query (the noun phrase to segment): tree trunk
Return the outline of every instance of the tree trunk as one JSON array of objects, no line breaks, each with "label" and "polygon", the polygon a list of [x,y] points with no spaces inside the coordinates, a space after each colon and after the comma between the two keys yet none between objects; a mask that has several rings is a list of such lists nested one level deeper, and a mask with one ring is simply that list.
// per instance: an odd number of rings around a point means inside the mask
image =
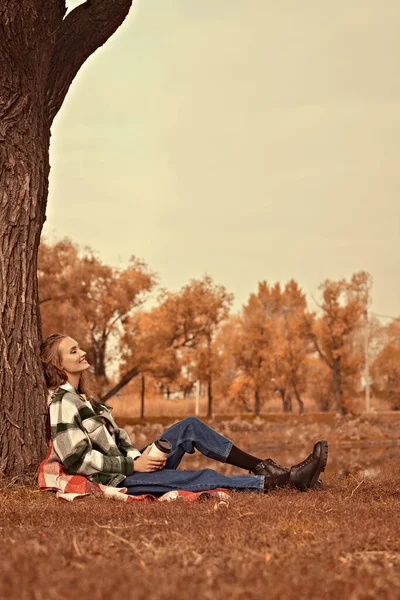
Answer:
[{"label": "tree trunk", "polygon": [[0,475],[15,476],[31,472],[36,469],[45,452],[46,393],[39,355],[41,332],[37,283],[37,255],[46,209],[48,190],[50,127],[78,70],[88,57],[111,36],[127,15],[133,0],[99,0],[80,5],[65,18],[65,3],[60,0],[2,0],[0,6],[0,292],[0,353],[1,357],[0,382]]},{"label": "tree trunk", "polygon": [[288,400],[287,398],[285,389],[279,388],[278,391],[281,397],[282,403],[283,412],[285,413],[289,412],[289,407]]},{"label": "tree trunk", "polygon": [[254,401],[255,399],[254,406],[254,414],[257,416],[261,415],[260,414],[260,395],[258,387],[256,387],[254,394]]},{"label": "tree trunk", "polygon": [[[41,329],[38,301],[37,270],[37,254],[44,217],[49,168],[48,151],[49,129],[45,132],[43,122],[33,122],[31,100],[24,94],[23,99],[16,100],[21,106],[12,114],[6,112],[1,124],[6,138],[0,140],[0,163],[3,168],[0,174],[0,225],[1,237],[0,260],[0,351],[2,367],[0,371],[0,474],[15,475],[34,470],[45,453],[46,393],[39,356]],[[15,118],[18,122],[11,126],[10,121]]]},{"label": "tree trunk", "polygon": [[94,375],[97,378],[101,378],[105,384],[109,381],[106,375],[106,365],[105,363],[107,338],[97,341],[92,344],[92,348]]},{"label": "tree trunk", "polygon": [[301,417],[304,413],[304,403],[301,397],[295,382],[293,379],[292,384],[293,390],[295,394],[299,407],[299,414]]},{"label": "tree trunk", "polygon": [[143,373],[141,376],[141,403],[140,418],[143,419],[144,419],[145,415],[145,377]]},{"label": "tree trunk", "polygon": [[333,377],[335,397],[336,411],[338,414],[343,415],[344,413],[342,402],[341,376],[340,357],[335,359],[333,371]]},{"label": "tree trunk", "polygon": [[[47,409],[44,383],[39,357],[41,326],[38,306],[37,253],[44,220],[48,189],[50,125],[45,108],[44,90],[40,80],[40,70],[46,68],[47,59],[40,50],[41,45],[40,32],[31,32],[21,21],[28,8],[21,6],[19,18],[14,18],[9,26],[6,19],[11,17],[6,10],[19,11],[15,4],[11,2],[11,7],[0,6],[0,236],[0,352],[1,358],[0,381],[0,474],[15,475],[33,471],[45,452],[45,421]],[[32,41],[29,37],[38,34],[37,53],[34,58],[26,55]]]},{"label": "tree trunk", "polygon": [[253,410],[245,398],[242,398],[241,400],[244,408],[246,411],[247,412],[252,413],[253,411]]}]

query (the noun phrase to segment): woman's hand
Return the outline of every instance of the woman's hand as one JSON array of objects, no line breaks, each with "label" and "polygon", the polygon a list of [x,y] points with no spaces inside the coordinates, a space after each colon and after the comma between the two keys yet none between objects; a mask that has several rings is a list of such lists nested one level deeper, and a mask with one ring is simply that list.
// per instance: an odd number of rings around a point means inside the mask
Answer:
[{"label": "woman's hand", "polygon": [[165,466],[166,462],[166,458],[153,456],[149,456],[151,445],[144,450],[141,456],[134,461],[134,472],[151,472],[156,471],[161,469]]}]

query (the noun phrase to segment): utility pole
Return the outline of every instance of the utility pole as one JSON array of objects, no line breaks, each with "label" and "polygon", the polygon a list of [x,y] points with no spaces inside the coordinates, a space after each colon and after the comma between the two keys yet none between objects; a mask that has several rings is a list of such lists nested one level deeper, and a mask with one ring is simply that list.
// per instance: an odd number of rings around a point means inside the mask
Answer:
[{"label": "utility pole", "polygon": [[364,314],[365,325],[364,336],[365,369],[364,371],[365,385],[365,410],[368,414],[371,410],[370,403],[370,388],[369,365],[369,331],[368,312],[367,307]]}]

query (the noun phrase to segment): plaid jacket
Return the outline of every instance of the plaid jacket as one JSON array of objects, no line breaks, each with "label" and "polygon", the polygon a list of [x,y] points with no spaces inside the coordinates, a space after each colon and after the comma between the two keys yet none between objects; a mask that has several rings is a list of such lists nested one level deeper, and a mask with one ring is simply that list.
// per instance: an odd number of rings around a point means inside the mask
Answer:
[{"label": "plaid jacket", "polygon": [[141,453],[131,445],[129,436],[125,430],[119,429],[111,415],[112,408],[96,401],[94,407],[90,406],[68,382],[56,390],[51,397],[49,409],[50,423],[50,431],[54,449],[67,473],[73,475],[83,475],[93,482],[105,485],[116,486],[134,471],[134,460]]}]

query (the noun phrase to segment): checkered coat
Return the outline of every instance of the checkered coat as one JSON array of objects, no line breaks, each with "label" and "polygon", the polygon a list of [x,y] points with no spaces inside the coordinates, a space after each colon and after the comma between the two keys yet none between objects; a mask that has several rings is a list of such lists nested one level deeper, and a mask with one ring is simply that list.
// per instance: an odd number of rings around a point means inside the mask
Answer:
[{"label": "checkered coat", "polygon": [[112,408],[106,405],[95,401],[92,407],[73,387],[66,384],[54,392],[51,396],[49,410],[51,436],[54,450],[67,473],[73,475],[83,475],[92,482],[115,487],[134,471],[134,459],[140,455],[140,451],[133,447],[126,431],[118,427],[111,415]]}]

